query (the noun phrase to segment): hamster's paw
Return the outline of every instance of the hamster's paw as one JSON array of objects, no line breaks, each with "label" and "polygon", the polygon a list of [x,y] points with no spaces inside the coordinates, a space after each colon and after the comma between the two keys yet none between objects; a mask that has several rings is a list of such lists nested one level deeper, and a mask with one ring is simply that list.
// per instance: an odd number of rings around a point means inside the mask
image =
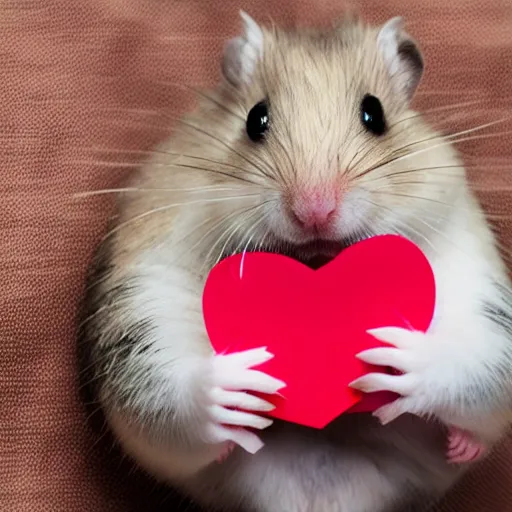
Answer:
[{"label": "hamster's paw", "polygon": [[208,409],[209,422],[207,426],[207,435],[210,442],[221,443],[228,441],[238,444],[251,453],[255,453],[264,445],[256,434],[248,429],[263,430],[272,424],[272,420],[259,414],[273,410],[273,404],[249,393],[254,392],[265,394],[273,394],[286,385],[280,380],[252,368],[267,361],[273,357],[264,347],[241,352],[225,355],[217,355],[213,357],[211,370],[212,375]]},{"label": "hamster's paw", "polygon": [[356,355],[361,360],[372,365],[394,368],[398,373],[394,375],[382,373],[370,373],[363,376],[350,383],[351,387],[366,393],[388,391],[401,395],[398,399],[381,407],[373,413],[383,424],[387,424],[402,414],[407,413],[419,415],[432,414],[436,403],[444,397],[436,396],[435,385],[440,381],[439,370],[443,357],[435,337],[422,333],[394,327],[387,327],[367,331],[377,339],[389,344],[389,347],[382,347],[366,350]]},{"label": "hamster's paw", "polygon": [[446,456],[448,461],[453,464],[459,464],[475,462],[483,457],[487,451],[487,447],[484,443],[480,441],[468,431],[455,427],[450,427],[448,434],[448,447]]}]

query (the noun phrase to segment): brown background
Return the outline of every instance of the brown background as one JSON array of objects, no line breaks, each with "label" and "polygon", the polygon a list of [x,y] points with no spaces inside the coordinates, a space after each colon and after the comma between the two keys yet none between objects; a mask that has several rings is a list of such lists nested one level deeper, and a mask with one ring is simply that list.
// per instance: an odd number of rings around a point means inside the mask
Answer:
[{"label": "brown background", "polygon": [[[148,148],[165,134],[165,119],[190,105],[191,94],[173,83],[203,86],[214,82],[218,72],[218,56],[223,40],[236,31],[240,6],[260,20],[270,16],[280,22],[326,22],[343,9],[341,0],[263,0],[255,1],[209,0],[0,0],[0,283],[0,397],[0,510],[7,512],[40,512],[177,510],[166,492],[128,473],[126,468],[88,426],[85,413],[79,406],[74,363],[75,316],[86,266],[111,209],[112,198],[73,199],[73,193],[116,186],[126,171],[117,165],[103,165],[99,160],[136,161],[136,154],[113,155],[111,150]],[[423,43],[427,61],[427,76],[418,94],[418,102],[426,107],[478,100],[476,105],[461,107],[436,120],[452,128],[466,127],[512,114],[512,0],[361,0],[361,11],[373,22],[398,14],[406,15],[411,32]],[[479,165],[472,171],[479,188],[484,188],[488,211],[501,215],[499,227],[506,234],[512,139],[506,123],[489,131],[493,137],[474,140],[462,146],[469,163]],[[512,452],[511,443],[470,478],[444,511],[512,511],[512,470],[507,468]]]}]

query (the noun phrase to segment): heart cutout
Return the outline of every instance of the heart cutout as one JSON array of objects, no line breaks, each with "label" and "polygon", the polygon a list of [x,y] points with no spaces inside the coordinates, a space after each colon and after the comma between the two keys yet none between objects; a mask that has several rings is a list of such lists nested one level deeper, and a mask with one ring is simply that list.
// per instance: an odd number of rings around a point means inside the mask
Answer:
[{"label": "heart cutout", "polygon": [[315,428],[322,428],[346,411],[353,412],[369,411],[395,396],[388,394],[363,395],[347,387],[350,382],[373,369],[353,356],[363,350],[385,345],[366,333],[368,329],[391,326],[427,331],[432,319],[435,303],[435,281],[429,262],[420,249],[410,241],[397,235],[381,235],[352,245],[323,267],[314,270],[286,256],[270,253],[248,253],[231,256],[218,263],[211,271],[206,281],[203,296],[203,310],[206,329],[215,352],[224,354],[265,346],[275,357],[257,368],[287,383],[280,395],[264,396],[277,407],[269,415],[276,418]]}]

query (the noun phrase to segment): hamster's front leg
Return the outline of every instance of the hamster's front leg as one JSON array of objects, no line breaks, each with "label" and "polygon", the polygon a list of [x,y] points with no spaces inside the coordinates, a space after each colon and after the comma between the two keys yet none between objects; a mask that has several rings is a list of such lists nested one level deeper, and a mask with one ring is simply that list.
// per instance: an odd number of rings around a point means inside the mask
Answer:
[{"label": "hamster's front leg", "polygon": [[511,420],[512,381],[508,372],[504,372],[506,366],[511,369],[512,344],[506,332],[484,315],[474,316],[462,324],[458,322],[442,324],[432,332],[422,333],[394,327],[381,328],[369,331],[375,338],[390,345],[368,350],[358,354],[358,358],[370,364],[395,368],[401,374],[370,373],[351,383],[351,387],[364,392],[391,391],[402,396],[374,412],[382,424],[387,424],[405,412],[421,416],[435,416],[450,427],[447,457],[454,462],[466,462],[480,457],[486,452],[485,445],[495,442],[505,431]]},{"label": "hamster's front leg", "polygon": [[209,392],[209,413],[210,421],[208,425],[209,439],[219,442],[228,441],[226,448],[218,459],[223,460],[237,443],[252,454],[264,446],[255,434],[245,431],[246,428],[253,429],[264,429],[273,421],[258,414],[272,410],[272,404],[252,395],[248,391],[264,392],[272,394],[285,385],[282,382],[252,368],[274,357],[264,347],[225,355],[215,355],[212,362],[211,388]]}]

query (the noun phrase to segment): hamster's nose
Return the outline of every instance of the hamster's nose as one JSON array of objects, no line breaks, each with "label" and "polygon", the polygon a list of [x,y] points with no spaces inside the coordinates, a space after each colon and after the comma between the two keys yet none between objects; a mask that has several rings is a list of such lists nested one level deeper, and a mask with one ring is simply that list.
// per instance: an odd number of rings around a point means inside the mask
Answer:
[{"label": "hamster's nose", "polygon": [[294,220],[301,228],[308,229],[325,230],[331,225],[335,217],[336,212],[338,208],[338,202],[335,194],[310,190],[297,195],[292,202],[292,215]]}]

